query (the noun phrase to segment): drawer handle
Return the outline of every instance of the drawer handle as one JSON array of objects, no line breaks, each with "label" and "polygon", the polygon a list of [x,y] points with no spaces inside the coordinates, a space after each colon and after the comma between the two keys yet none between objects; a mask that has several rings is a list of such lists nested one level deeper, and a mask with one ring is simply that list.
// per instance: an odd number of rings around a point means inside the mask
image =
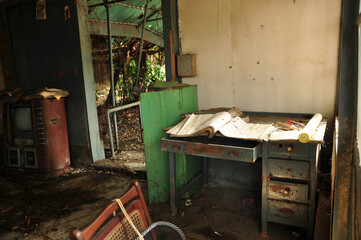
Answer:
[{"label": "drawer handle", "polygon": [[287,189],[286,187],[283,193],[286,195],[289,195],[290,193],[290,188],[287,187]]},{"label": "drawer handle", "polygon": [[291,152],[293,150],[292,146],[288,146],[287,149],[288,152]]}]

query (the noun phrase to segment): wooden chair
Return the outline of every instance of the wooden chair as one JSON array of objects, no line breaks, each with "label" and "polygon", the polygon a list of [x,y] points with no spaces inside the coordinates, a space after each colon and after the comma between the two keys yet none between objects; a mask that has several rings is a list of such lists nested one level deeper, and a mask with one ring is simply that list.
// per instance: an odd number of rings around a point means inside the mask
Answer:
[{"label": "wooden chair", "polygon": [[[138,236],[130,225],[116,202],[112,202],[96,217],[86,226],[80,230],[78,229],[73,230],[70,234],[70,240],[88,240],[92,239],[97,240],[103,239],[108,240],[123,240],[136,239]],[[130,186],[130,188],[120,199],[124,206],[128,214],[137,228],[139,232],[142,232],[152,224],[140,186],[138,182],[133,182]],[[118,213],[114,217],[113,215],[114,211]],[[155,239],[153,234],[153,239]]]}]

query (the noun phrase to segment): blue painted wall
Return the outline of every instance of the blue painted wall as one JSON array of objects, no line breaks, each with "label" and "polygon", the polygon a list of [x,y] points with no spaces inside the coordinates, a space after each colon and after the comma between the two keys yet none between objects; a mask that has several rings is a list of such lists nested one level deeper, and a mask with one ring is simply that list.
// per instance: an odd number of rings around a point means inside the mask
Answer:
[{"label": "blue painted wall", "polygon": [[[74,1],[47,0],[46,12],[47,16],[47,20],[36,20],[35,16],[36,2],[7,7],[5,10],[12,47],[13,63],[15,70],[15,86],[28,90],[43,87],[63,88],[70,91],[70,96],[66,99],[70,150],[72,163],[91,163],[91,157],[88,132],[87,112],[86,109],[84,83],[82,66],[77,13]],[[65,19],[64,9],[67,5],[70,12],[70,18]]]}]

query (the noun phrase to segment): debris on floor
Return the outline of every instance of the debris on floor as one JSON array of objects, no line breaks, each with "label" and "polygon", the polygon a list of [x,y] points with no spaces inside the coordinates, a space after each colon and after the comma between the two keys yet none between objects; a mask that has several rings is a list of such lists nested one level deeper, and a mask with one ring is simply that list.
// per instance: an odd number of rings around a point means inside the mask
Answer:
[{"label": "debris on floor", "polygon": [[[23,239],[28,240],[43,239],[50,240],[67,239],[68,235],[72,229],[83,227],[88,223],[113,199],[123,195],[132,180],[136,180],[140,182],[146,201],[148,200],[147,182],[141,174],[134,175],[128,172],[118,172],[99,169],[95,168],[74,168],[68,174],[44,181],[11,178],[7,176],[0,175],[0,232],[0,239],[9,240]],[[268,235],[260,234],[261,214],[261,197],[259,192],[222,187],[214,187],[210,188],[203,188],[185,199],[178,200],[179,207],[177,216],[171,216],[169,202],[153,204],[147,204],[152,221],[168,221],[180,227],[185,234],[188,240],[238,240],[245,239],[260,240],[266,238],[270,240],[297,240],[304,239],[305,233],[304,229],[288,226],[269,223],[268,228]],[[191,200],[191,205],[184,205],[186,199]]]},{"label": "debris on floor", "polygon": [[102,171],[83,169],[74,169],[68,174],[55,178],[44,181],[38,181],[26,179],[22,179],[0,176],[0,196],[0,239],[32,239],[66,239],[70,231],[75,227],[82,227],[94,217],[97,213],[102,208],[113,199],[120,196],[124,193],[132,179],[123,175]]}]

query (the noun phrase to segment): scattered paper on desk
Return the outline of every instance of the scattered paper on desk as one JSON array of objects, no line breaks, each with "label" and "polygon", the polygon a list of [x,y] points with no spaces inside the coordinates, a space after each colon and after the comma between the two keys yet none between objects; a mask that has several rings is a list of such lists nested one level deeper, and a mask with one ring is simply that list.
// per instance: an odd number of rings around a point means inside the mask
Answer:
[{"label": "scattered paper on desk", "polygon": [[192,114],[188,116],[178,124],[173,127],[167,131],[167,135],[168,134],[175,137],[185,137],[196,136],[202,133],[209,132],[209,137],[213,137],[219,130],[222,127],[229,122],[232,118],[231,114],[227,112],[221,112],[213,114],[200,114],[198,115]]},{"label": "scattered paper on desk", "polygon": [[[173,137],[190,137],[207,134],[210,138],[217,134],[225,137],[249,140],[262,141],[298,141],[300,132],[298,129],[286,131],[277,127],[277,122],[283,122],[287,121],[287,117],[283,116],[272,116],[250,115],[249,118],[249,122],[243,121],[244,116],[233,115],[226,111],[221,111],[223,112],[199,114],[187,114],[185,119],[176,125],[170,128],[166,133]],[[322,120],[317,129],[310,138],[310,142],[322,142],[324,137],[327,120]],[[310,119],[304,118],[298,119],[298,121],[306,122]]]},{"label": "scattered paper on desk", "polygon": [[269,133],[276,128],[269,124],[248,123],[244,121],[239,117],[236,117],[229,122],[218,131],[224,136],[227,137],[244,139],[255,140],[260,140],[265,141],[263,140],[268,140],[268,133]]}]

